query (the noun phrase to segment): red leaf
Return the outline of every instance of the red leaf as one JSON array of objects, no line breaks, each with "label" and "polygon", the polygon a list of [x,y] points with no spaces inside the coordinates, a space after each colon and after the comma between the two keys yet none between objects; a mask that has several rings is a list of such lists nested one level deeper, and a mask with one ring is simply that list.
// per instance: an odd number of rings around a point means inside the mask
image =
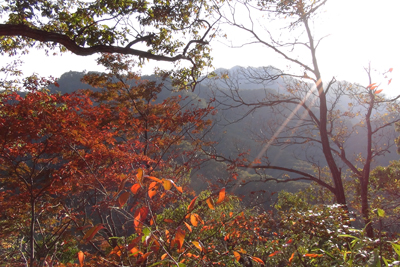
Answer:
[{"label": "red leaf", "polygon": [[393,68],[391,68],[390,67],[389,72],[392,72],[393,70]]},{"label": "red leaf", "polygon": [[219,196],[217,201],[216,204],[220,204],[225,198],[225,188],[222,188],[219,193]]},{"label": "red leaf", "polygon": [[391,83],[392,79],[391,78],[388,82],[388,85]]}]

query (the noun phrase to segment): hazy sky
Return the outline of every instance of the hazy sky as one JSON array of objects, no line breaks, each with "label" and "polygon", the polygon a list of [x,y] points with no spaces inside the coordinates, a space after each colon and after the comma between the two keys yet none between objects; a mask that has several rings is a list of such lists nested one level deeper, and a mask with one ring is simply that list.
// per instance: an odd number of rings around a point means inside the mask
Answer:
[{"label": "hazy sky", "polygon": [[[353,82],[357,82],[367,85],[368,80],[363,69],[370,61],[374,68],[383,71],[394,68],[392,75],[393,81],[389,87],[386,83],[382,87],[385,93],[392,95],[400,92],[400,37],[397,30],[400,25],[400,0],[330,0],[324,8],[316,27],[322,35],[331,34],[320,44],[318,55],[323,75],[327,79],[332,76]],[[225,44],[218,41],[212,43],[215,68],[229,68],[237,65],[246,66],[260,66],[273,65],[284,69],[287,64],[264,47],[258,46],[247,46],[243,48],[231,48]],[[96,56],[80,57],[69,54],[65,54],[61,56],[51,56],[47,57],[40,51],[32,51],[29,55],[22,58],[25,63],[23,69],[25,74],[37,73],[43,76],[51,75],[56,77],[67,71],[100,70],[95,61]],[[232,39],[238,41],[243,35],[239,30],[226,29],[228,40]],[[143,70],[144,74],[148,74],[153,68],[149,67]],[[374,82],[380,82],[380,77],[376,76]],[[2,61],[6,60],[3,56]]]}]

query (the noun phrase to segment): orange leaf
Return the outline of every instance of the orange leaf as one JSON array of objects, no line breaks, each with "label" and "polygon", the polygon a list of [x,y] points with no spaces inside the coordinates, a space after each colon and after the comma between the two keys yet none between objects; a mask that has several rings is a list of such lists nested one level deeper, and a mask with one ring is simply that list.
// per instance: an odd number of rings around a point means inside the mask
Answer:
[{"label": "orange leaf", "polygon": [[318,257],[322,257],[324,255],[320,254],[306,254],[303,256],[308,257],[314,258]]},{"label": "orange leaf", "polygon": [[131,254],[135,257],[138,257],[139,255],[140,254],[144,254],[142,252],[137,249],[139,248],[134,247],[130,250]]},{"label": "orange leaf", "polygon": [[104,228],[105,227],[101,224],[98,224],[87,231],[83,238],[83,240],[86,240],[86,242],[92,239],[96,233],[100,230]]},{"label": "orange leaf", "polygon": [[235,257],[235,258],[239,263],[239,261],[241,257],[240,253],[239,253],[235,251],[233,251],[233,253]]},{"label": "orange leaf", "polygon": [[373,93],[378,94],[384,90],[382,89],[380,89],[376,91]]},{"label": "orange leaf", "polygon": [[152,182],[151,184],[150,182],[148,193],[149,197],[152,198],[155,194],[156,196],[157,190],[157,182]]},{"label": "orange leaf", "polygon": [[129,199],[129,194],[130,196],[129,192],[124,192],[123,195],[122,193],[118,199],[118,202],[120,206],[120,207],[124,206],[128,199]]},{"label": "orange leaf", "polygon": [[152,252],[153,254],[152,250],[151,252],[148,252],[143,255],[137,262],[137,265],[139,263],[143,263]]},{"label": "orange leaf", "polygon": [[188,211],[189,211],[193,210],[195,202],[197,198],[197,195],[191,202],[188,207]]},{"label": "orange leaf", "polygon": [[280,251],[277,251],[273,252],[273,253],[268,256],[271,257],[272,257],[282,252]]},{"label": "orange leaf", "polygon": [[198,224],[197,218],[195,214],[191,214],[190,219],[191,223],[193,226],[197,226]]},{"label": "orange leaf", "polygon": [[183,230],[179,229],[178,229],[175,235],[175,239],[174,240],[178,245],[178,246],[179,251],[182,247],[184,242],[185,235],[185,232]]},{"label": "orange leaf", "polygon": [[209,208],[213,210],[215,209],[213,204],[211,198],[207,198],[206,202]]},{"label": "orange leaf", "polygon": [[81,251],[79,251],[78,254],[78,259],[81,267],[83,267],[84,257],[84,253]]},{"label": "orange leaf", "polygon": [[152,180],[158,183],[162,183],[163,182],[159,179],[155,177],[151,176],[144,176],[144,178],[147,178]]},{"label": "orange leaf", "polygon": [[140,211],[137,215],[136,217],[135,215],[134,222],[134,226],[137,227],[138,227],[141,221],[141,216]]},{"label": "orange leaf", "polygon": [[122,254],[121,251],[121,247],[117,245],[117,247],[116,245],[112,251],[111,251],[109,255],[115,254],[119,256]]},{"label": "orange leaf", "polygon": [[134,194],[136,194],[139,189],[141,188],[140,184],[134,184],[131,188],[131,192]]},{"label": "orange leaf", "polygon": [[[369,85],[368,84],[367,89],[372,87],[377,83],[373,83]],[[371,88],[371,90],[372,90],[372,89]]]},{"label": "orange leaf", "polygon": [[251,257],[253,261],[254,261],[258,263],[264,264],[263,260],[259,259],[261,258],[255,257]]},{"label": "orange leaf", "polygon": [[171,219],[164,219],[164,222],[171,223],[175,222]]},{"label": "orange leaf", "polygon": [[372,90],[373,90],[377,88],[379,86],[373,86],[369,89]]},{"label": "orange leaf", "polygon": [[202,247],[198,241],[192,241],[192,244],[201,251],[202,251]]},{"label": "orange leaf", "polygon": [[391,68],[390,67],[389,72],[392,72],[393,70],[393,68]]},{"label": "orange leaf", "polygon": [[187,227],[190,232],[192,232],[192,228],[191,227],[188,223],[184,222],[185,226]]},{"label": "orange leaf", "polygon": [[161,260],[163,260],[169,255],[166,253],[161,256]]},{"label": "orange leaf", "polygon": [[289,239],[286,243],[287,244],[291,244],[293,241],[293,239]]},{"label": "orange leaf", "polygon": [[391,78],[388,82],[388,85],[391,83],[392,79]]},{"label": "orange leaf", "polygon": [[179,192],[183,193],[183,191],[182,187],[177,186],[174,182],[173,184]]},{"label": "orange leaf", "polygon": [[143,176],[143,171],[140,167],[138,170],[138,172],[136,176],[139,183],[141,183]]},{"label": "orange leaf", "polygon": [[172,188],[172,184],[171,180],[167,179],[162,179],[163,186],[165,190],[170,190]]},{"label": "orange leaf", "polygon": [[290,265],[292,261],[293,261],[295,253],[294,254],[294,251],[289,259],[289,263]]},{"label": "orange leaf", "polygon": [[219,193],[219,196],[217,201],[216,204],[220,204],[225,198],[225,188],[222,188]]}]

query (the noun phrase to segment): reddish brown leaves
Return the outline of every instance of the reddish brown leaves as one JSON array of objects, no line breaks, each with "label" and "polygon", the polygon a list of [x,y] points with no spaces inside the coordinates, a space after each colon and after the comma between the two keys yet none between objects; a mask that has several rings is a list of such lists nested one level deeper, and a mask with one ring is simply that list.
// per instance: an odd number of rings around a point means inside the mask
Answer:
[{"label": "reddish brown leaves", "polygon": [[195,203],[197,198],[197,195],[191,202],[188,207],[187,209],[189,212],[193,210],[194,208]]},{"label": "reddish brown leaves", "polygon": [[118,204],[119,202],[120,207],[124,206],[128,199],[129,199],[130,193],[128,192],[124,192],[124,193],[120,195],[118,199]]},{"label": "reddish brown leaves", "polygon": [[90,241],[98,231],[104,228],[105,227],[101,224],[98,224],[87,231],[83,238],[86,242]]}]

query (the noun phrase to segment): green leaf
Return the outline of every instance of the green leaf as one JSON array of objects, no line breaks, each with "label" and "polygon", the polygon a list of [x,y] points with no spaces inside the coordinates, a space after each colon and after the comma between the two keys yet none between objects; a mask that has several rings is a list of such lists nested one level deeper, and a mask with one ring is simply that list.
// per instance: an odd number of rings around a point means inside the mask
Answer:
[{"label": "green leaf", "polygon": [[381,209],[378,208],[377,211],[378,216],[382,218],[383,217],[385,217],[385,211]]}]

